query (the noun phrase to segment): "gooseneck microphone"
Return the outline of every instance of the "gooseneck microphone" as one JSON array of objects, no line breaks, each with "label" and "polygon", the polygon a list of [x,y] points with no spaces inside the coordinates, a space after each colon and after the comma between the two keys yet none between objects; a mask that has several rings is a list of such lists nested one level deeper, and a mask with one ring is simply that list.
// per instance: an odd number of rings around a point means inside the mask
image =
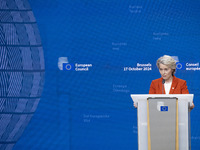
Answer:
[{"label": "gooseneck microphone", "polygon": [[164,87],[165,79],[163,79],[162,82],[162,94],[164,94]]},{"label": "gooseneck microphone", "polygon": [[165,83],[165,79],[163,79],[162,82],[163,85]]}]

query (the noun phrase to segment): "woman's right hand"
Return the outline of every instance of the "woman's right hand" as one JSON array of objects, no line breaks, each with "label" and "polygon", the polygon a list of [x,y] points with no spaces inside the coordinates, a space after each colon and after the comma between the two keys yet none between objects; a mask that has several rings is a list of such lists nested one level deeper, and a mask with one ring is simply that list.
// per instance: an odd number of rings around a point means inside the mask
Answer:
[{"label": "woman's right hand", "polygon": [[134,102],[134,107],[137,108],[137,106]]}]

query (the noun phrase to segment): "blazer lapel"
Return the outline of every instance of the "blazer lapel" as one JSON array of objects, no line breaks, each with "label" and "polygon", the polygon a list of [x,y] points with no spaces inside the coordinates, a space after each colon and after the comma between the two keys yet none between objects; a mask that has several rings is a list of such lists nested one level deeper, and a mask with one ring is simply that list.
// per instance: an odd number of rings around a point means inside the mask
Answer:
[{"label": "blazer lapel", "polygon": [[176,87],[178,83],[177,79],[174,75],[172,83],[169,94],[173,94]]}]

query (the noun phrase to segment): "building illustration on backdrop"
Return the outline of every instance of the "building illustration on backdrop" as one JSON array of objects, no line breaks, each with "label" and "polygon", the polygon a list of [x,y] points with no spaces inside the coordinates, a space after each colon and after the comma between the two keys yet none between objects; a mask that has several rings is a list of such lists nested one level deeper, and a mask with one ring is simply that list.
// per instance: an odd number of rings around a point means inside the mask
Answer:
[{"label": "building illustration on backdrop", "polygon": [[24,130],[28,124],[34,113],[40,100],[41,94],[43,89],[44,81],[44,61],[43,50],[39,33],[35,18],[32,11],[30,6],[27,0],[0,0],[0,68],[0,134],[0,150],[11,150],[22,134]]}]

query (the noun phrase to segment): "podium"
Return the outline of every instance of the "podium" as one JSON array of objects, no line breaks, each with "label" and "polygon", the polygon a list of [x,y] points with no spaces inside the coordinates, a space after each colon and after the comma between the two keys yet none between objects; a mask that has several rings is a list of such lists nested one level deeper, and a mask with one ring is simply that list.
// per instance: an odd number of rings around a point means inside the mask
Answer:
[{"label": "podium", "polygon": [[131,94],[131,98],[138,107],[137,109],[138,129],[138,150],[161,150],[159,149],[166,150],[191,150],[190,133],[190,112],[189,108],[192,104],[194,95],[192,94],[170,94],[166,95],[162,94],[146,94],[140,95],[136,94],[136,95]]}]

